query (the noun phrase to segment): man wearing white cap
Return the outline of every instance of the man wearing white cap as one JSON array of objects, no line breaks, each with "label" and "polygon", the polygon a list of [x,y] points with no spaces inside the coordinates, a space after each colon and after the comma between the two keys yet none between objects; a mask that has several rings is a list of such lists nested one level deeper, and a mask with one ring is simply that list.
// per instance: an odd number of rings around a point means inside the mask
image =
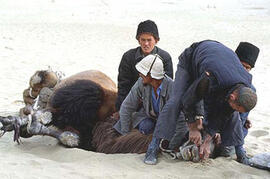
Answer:
[{"label": "man wearing white cap", "polygon": [[[123,102],[120,109],[120,120],[113,126],[117,131],[123,135],[129,133],[132,128],[138,128],[139,131],[144,134],[149,134],[153,132],[155,127],[156,121],[159,114],[165,104],[168,100],[170,96],[172,89],[172,79],[165,74],[164,70],[163,63],[160,56],[150,54],[142,59],[136,66],[140,77],[132,88],[128,95]],[[142,107],[138,112],[136,112],[141,103]],[[153,142],[156,143],[158,146],[158,142]]]},{"label": "man wearing white cap", "polygon": [[158,28],[155,22],[151,20],[147,20],[140,23],[139,24],[137,29],[136,38],[139,44],[139,47],[133,48],[124,53],[120,62],[118,70],[118,92],[115,106],[117,112],[113,115],[117,120],[119,117],[119,111],[122,103],[128,94],[132,87],[138,79],[139,75],[135,65],[139,62],[145,57],[150,54],[157,54],[160,56],[163,63],[163,67],[166,75],[173,78],[173,67],[172,60],[170,54],[166,51],[158,47],[157,45],[160,40],[159,31],[158,33]]}]

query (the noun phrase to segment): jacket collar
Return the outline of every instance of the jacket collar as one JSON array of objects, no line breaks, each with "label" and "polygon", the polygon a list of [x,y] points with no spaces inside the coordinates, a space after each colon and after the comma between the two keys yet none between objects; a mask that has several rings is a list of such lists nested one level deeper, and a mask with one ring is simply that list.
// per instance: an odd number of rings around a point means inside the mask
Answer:
[{"label": "jacket collar", "polygon": [[[138,47],[135,54],[135,58],[136,60],[140,59],[140,60],[145,57],[142,52],[141,47]],[[156,54],[158,51],[157,47],[155,46],[153,50],[152,49],[151,54]]]}]

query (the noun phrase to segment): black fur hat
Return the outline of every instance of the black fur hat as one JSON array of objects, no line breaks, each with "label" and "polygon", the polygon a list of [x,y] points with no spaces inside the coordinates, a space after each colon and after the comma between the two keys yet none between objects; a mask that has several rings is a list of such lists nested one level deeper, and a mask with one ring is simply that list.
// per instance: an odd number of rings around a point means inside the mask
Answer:
[{"label": "black fur hat", "polygon": [[159,37],[158,29],[157,26],[154,21],[148,20],[142,22],[138,25],[136,37],[137,41],[139,39],[139,35],[143,33],[151,33],[154,37],[157,40],[161,39]]},{"label": "black fur hat", "polygon": [[255,66],[255,63],[259,54],[259,48],[252,44],[247,42],[240,42],[240,43],[237,48],[235,52],[240,60],[241,61],[248,63],[252,68]]}]

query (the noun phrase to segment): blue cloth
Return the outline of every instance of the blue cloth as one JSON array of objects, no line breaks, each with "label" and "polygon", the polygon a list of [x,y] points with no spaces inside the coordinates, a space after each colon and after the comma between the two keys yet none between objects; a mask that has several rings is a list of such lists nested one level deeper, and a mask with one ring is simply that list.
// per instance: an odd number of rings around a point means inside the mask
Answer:
[{"label": "blue cloth", "polygon": [[157,160],[159,148],[160,139],[153,137],[151,143],[149,145],[145,156],[144,163],[153,165],[157,163]]},{"label": "blue cloth", "polygon": [[[147,135],[153,133],[155,125],[155,122],[150,118],[146,118],[144,119],[138,124],[138,128],[141,133]],[[152,90],[152,103],[155,114],[158,116],[159,112],[160,97],[160,93],[162,89],[162,82],[161,84],[158,88],[157,91],[157,95],[158,95],[156,99],[155,93],[153,87]]]},{"label": "blue cloth", "polygon": [[[214,77],[210,81],[209,87],[206,95],[202,97],[207,107],[205,112],[208,123],[208,126],[204,126],[210,130],[223,130],[228,126],[228,128],[235,129],[236,123],[241,123],[238,112],[237,112],[239,120],[229,121],[234,111],[229,108],[225,100],[232,87],[240,83],[250,87],[252,77],[243,67],[235,53],[230,49],[218,42],[212,41],[204,41],[193,44],[180,55],[174,82],[172,98],[167,102],[159,116],[156,127],[153,135],[158,138],[163,138],[170,141],[175,132],[177,120],[182,109],[184,112],[186,117],[190,120],[195,119],[191,116],[198,115],[196,111],[194,114],[196,104],[198,104],[201,99],[196,96],[196,90],[206,71],[210,73],[210,77]],[[238,141],[238,134],[235,141],[225,143],[228,145],[238,145],[242,144],[242,141]],[[181,121],[183,132],[186,130],[186,125],[182,119]]]},{"label": "blue cloth", "polygon": [[155,127],[155,123],[152,119],[148,118],[144,119],[138,124],[138,130],[143,134],[147,135],[153,133]]},{"label": "blue cloth", "polygon": [[234,112],[233,112],[232,116],[230,116],[221,121],[220,121],[222,125],[221,126],[220,131],[222,146],[240,146],[244,144],[244,139],[242,127],[241,128],[242,124],[239,114],[240,113],[236,111]]},{"label": "blue cloth", "polygon": [[160,97],[160,93],[162,89],[162,82],[161,85],[158,87],[157,92],[157,96],[158,94],[157,98],[156,98],[154,90],[153,86],[152,88],[152,103],[154,111],[157,116],[159,115],[159,111]]},{"label": "blue cloth", "polygon": [[245,126],[246,121],[249,114],[249,112],[245,112],[247,113],[240,113],[240,117],[242,122],[242,127],[244,138],[247,136],[248,132],[248,130]]},{"label": "blue cloth", "polygon": [[[190,80],[189,77],[188,72],[184,69],[178,64],[177,66],[177,70],[175,74],[175,79],[173,83],[171,96],[163,108],[160,114],[159,115],[156,126],[154,132],[154,137],[165,139],[169,141],[171,140],[171,139],[175,134],[176,127],[176,123],[179,128],[178,131],[179,141],[181,141],[188,131],[188,127],[187,125],[184,117],[178,118],[180,116],[180,104],[181,94],[183,94],[183,90],[182,89],[178,87],[184,85]],[[178,120],[179,121],[175,121],[173,120]]]},{"label": "blue cloth", "polygon": [[[249,113],[250,112],[245,112],[247,113],[240,113],[240,117],[242,122],[243,138],[245,138],[247,136],[248,132],[248,130],[245,126],[245,124],[247,120]],[[252,85],[251,84],[251,89],[255,91],[256,93],[256,88]]]}]

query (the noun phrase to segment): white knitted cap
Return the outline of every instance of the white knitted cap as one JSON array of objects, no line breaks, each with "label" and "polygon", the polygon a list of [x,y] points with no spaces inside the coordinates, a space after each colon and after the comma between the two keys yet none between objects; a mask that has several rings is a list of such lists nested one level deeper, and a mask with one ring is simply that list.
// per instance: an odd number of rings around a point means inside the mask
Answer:
[{"label": "white knitted cap", "polygon": [[[140,62],[136,64],[136,68],[139,72],[145,76],[147,76],[147,73],[150,72],[151,77],[155,79],[160,79],[164,78],[164,72],[163,63],[159,55],[156,54],[156,55],[151,54],[143,58]],[[150,69],[151,67],[151,71]]]}]

